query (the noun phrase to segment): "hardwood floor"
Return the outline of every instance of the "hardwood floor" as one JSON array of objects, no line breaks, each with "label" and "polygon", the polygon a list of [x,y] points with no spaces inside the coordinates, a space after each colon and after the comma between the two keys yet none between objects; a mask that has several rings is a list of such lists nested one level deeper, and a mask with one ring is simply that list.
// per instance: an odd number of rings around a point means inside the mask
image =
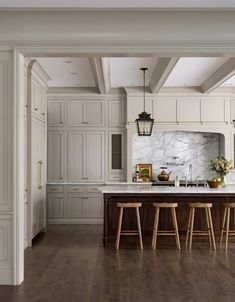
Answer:
[{"label": "hardwood floor", "polygon": [[0,302],[84,302],[88,301],[101,302],[111,301],[136,302],[146,302],[150,301],[165,302],[182,302],[187,301],[198,302],[202,301],[209,302],[232,302],[235,298],[235,244],[230,244],[227,252],[220,250],[214,251],[209,249],[206,238],[205,243],[194,243],[191,253],[185,250],[177,251],[175,247],[175,241],[170,238],[160,238],[158,248],[155,252],[151,250],[151,238],[144,238],[144,251],[137,249],[139,243],[136,238],[121,238],[120,249],[117,253],[114,243],[104,249],[102,245],[102,226],[92,225],[50,225],[46,234],[41,234],[35,241],[32,249],[27,249],[25,253],[25,282],[19,287],[0,286]]}]

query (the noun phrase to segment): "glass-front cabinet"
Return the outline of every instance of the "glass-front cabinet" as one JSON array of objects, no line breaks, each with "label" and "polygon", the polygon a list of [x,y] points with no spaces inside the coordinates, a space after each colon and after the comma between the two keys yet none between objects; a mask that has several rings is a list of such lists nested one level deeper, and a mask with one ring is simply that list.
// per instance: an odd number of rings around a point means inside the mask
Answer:
[{"label": "glass-front cabinet", "polygon": [[125,179],[125,151],[124,153],[125,147],[125,132],[121,130],[117,130],[115,131],[110,131],[109,134],[109,181],[124,181]]}]

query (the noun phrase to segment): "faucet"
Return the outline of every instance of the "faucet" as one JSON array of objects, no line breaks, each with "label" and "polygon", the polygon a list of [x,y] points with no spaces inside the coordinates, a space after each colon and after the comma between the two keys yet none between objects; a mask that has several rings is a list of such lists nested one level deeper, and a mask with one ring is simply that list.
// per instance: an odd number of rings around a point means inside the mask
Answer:
[{"label": "faucet", "polygon": [[189,186],[188,185],[188,182],[187,175],[183,176],[182,175],[182,179],[185,179],[185,187]]},{"label": "faucet", "polygon": [[199,181],[199,180],[203,178],[200,176],[196,176],[196,187],[198,187]]},{"label": "faucet", "polygon": [[190,164],[189,167],[190,180],[192,183],[192,164]]}]

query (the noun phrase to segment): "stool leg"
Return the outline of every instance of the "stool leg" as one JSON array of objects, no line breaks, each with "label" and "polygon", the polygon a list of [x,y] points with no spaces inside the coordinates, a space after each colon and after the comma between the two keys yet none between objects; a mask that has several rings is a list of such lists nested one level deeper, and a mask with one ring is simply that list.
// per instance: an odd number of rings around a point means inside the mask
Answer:
[{"label": "stool leg", "polygon": [[192,246],[192,242],[193,232],[194,222],[195,208],[192,208],[191,219],[190,229],[189,238],[189,249],[190,251]]},{"label": "stool leg", "polygon": [[117,251],[119,249],[120,237],[122,222],[123,213],[123,209],[122,207],[120,208],[119,217],[118,226],[116,238],[116,247]]},{"label": "stool leg", "polygon": [[229,230],[230,216],[230,208],[228,208],[227,211],[227,221],[226,228],[225,243],[225,248],[227,251],[228,245],[228,240]]},{"label": "stool leg", "polygon": [[207,224],[207,228],[209,240],[210,246],[210,248],[212,243],[211,238],[211,233],[210,229],[209,218],[207,208],[205,208],[206,220]]},{"label": "stool leg", "polygon": [[223,235],[225,231],[225,225],[227,213],[227,207],[224,208],[224,213],[222,226],[220,240],[220,248],[222,248],[223,236]]},{"label": "stool leg", "polygon": [[187,228],[186,238],[185,245],[186,250],[188,246],[189,235],[189,232],[191,223],[191,219],[192,209],[190,208],[189,216]]},{"label": "stool leg", "polygon": [[160,208],[157,207],[155,211],[155,216],[153,230],[152,242],[152,246],[155,251],[156,248],[157,236],[158,228],[159,218]]},{"label": "stool leg", "polygon": [[176,244],[179,251],[181,249],[180,244],[179,234],[178,231],[178,227],[176,215],[176,211],[175,208],[171,208],[172,217],[173,221],[174,229],[175,232]]},{"label": "stool leg", "polygon": [[210,226],[210,229],[212,240],[214,250],[216,250],[216,246],[214,234],[213,225],[212,221],[211,212],[210,208],[206,209],[208,210],[208,214]]},{"label": "stool leg", "polygon": [[139,209],[137,206],[136,211],[137,223],[139,235],[140,247],[142,251],[143,249],[142,234],[141,229],[140,217],[139,213]]}]

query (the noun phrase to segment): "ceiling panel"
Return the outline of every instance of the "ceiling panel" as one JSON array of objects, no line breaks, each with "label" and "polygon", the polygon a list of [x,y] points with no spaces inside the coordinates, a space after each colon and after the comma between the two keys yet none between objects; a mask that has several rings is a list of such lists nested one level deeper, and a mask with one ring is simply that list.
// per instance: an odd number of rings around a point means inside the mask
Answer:
[{"label": "ceiling panel", "polygon": [[146,85],[148,85],[154,69],[156,65],[158,58],[110,58],[111,83],[112,88],[122,87],[139,86],[143,86],[143,72],[139,70],[142,67],[146,67],[150,69],[146,71]]},{"label": "ceiling panel", "polygon": [[229,59],[227,58],[205,58],[199,57],[201,58],[180,58],[178,62],[175,66],[165,83],[164,86],[199,86],[212,74],[222,65]]},{"label": "ceiling panel", "polygon": [[51,79],[48,83],[49,87],[95,87],[95,83],[91,69],[89,59],[87,58],[37,58],[39,63],[49,75]]}]

